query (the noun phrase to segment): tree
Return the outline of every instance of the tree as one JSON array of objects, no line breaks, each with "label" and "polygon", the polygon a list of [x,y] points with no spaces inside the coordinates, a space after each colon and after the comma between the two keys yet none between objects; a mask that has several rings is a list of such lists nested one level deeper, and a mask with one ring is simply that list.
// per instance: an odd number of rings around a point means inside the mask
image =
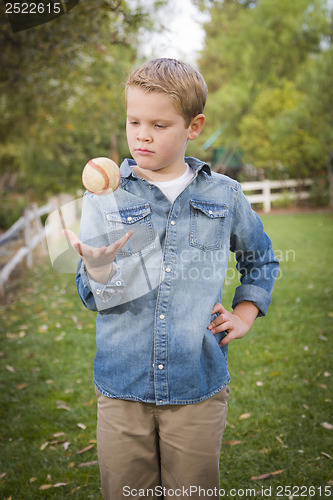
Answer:
[{"label": "tree", "polygon": [[0,39],[2,50],[0,69],[0,110],[2,117],[0,125],[0,137],[2,144],[0,156],[2,170],[19,171],[21,189],[31,188],[35,194],[81,186],[80,174],[85,163],[92,156],[109,156],[124,151],[124,143],[116,140],[120,131],[124,131],[123,83],[137,56],[137,41],[138,31],[141,26],[149,27],[151,20],[143,4],[138,3],[134,11],[128,7],[126,0],[92,0],[81,3],[66,15],[35,28],[12,34],[9,23],[5,21],[3,7],[1,13]]},{"label": "tree", "polygon": [[257,166],[278,168],[282,164],[293,174],[306,174],[322,165],[322,152],[318,141],[308,124],[310,113],[307,92],[299,83],[301,76],[311,61],[320,60],[330,42],[329,35],[331,10],[324,0],[296,0],[292,2],[285,0],[262,0],[258,3],[233,0],[216,0],[208,3],[212,21],[206,25],[206,42],[199,62],[200,68],[207,80],[210,92],[206,113],[213,124],[206,130],[209,135],[223,123],[227,124],[223,137],[225,145],[240,143],[245,154],[245,161],[252,162]]}]

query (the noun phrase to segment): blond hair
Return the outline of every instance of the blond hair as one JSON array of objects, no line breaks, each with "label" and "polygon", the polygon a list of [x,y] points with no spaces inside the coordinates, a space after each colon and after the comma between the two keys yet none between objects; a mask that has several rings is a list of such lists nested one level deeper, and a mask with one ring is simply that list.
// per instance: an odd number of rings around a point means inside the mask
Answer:
[{"label": "blond hair", "polygon": [[163,93],[171,97],[176,111],[184,117],[186,127],[188,127],[192,119],[197,115],[203,112],[207,97],[207,86],[205,81],[201,74],[190,65],[179,61],[175,59],[161,58],[143,64],[134,69],[129,76],[125,86],[125,94],[127,97],[127,91],[130,86],[136,86],[141,88],[148,92],[158,92]]}]

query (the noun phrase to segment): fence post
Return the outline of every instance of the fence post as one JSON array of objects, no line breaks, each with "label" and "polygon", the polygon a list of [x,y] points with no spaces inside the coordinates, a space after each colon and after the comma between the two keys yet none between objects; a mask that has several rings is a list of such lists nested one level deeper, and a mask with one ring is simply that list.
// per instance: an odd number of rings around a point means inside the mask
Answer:
[{"label": "fence post", "polygon": [[271,200],[270,181],[266,179],[266,180],[263,181],[263,208],[265,213],[267,213],[271,211]]},{"label": "fence post", "polygon": [[41,221],[40,217],[38,213],[38,207],[37,203],[33,203],[32,208],[34,220],[34,225],[37,232],[39,236],[40,242],[39,246],[38,244],[39,253],[42,257],[47,255],[47,250],[45,236],[45,232],[43,227]]},{"label": "fence post", "polygon": [[27,266],[30,270],[33,264],[33,258],[31,246],[30,241],[31,243],[31,238],[30,215],[30,211],[29,209],[25,209],[24,214],[24,244],[28,251],[27,252],[26,260]]}]

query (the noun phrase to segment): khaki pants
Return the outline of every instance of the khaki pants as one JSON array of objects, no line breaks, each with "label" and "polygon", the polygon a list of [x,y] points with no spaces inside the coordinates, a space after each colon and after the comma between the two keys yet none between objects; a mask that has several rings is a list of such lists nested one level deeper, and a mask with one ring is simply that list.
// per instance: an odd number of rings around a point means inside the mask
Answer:
[{"label": "khaki pants", "polygon": [[194,499],[211,498],[219,498],[219,459],[223,433],[225,429],[227,412],[227,401],[230,391],[228,386],[216,395],[204,401],[195,404],[158,406],[151,404],[108,398],[96,391],[98,402],[97,447],[103,495],[106,500],[114,500],[142,498],[153,500],[162,498],[166,500],[187,497]]}]

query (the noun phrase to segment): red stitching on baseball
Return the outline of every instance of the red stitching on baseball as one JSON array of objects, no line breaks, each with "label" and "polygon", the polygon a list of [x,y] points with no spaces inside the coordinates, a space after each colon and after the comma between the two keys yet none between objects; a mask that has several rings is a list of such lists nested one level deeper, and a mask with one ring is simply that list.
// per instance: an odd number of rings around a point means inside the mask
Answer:
[{"label": "red stitching on baseball", "polygon": [[101,191],[95,194],[97,194],[101,193],[108,189],[109,185],[109,178],[104,169],[99,165],[92,160],[91,159],[88,163],[89,167],[90,166],[101,174],[104,180],[104,185]]}]

